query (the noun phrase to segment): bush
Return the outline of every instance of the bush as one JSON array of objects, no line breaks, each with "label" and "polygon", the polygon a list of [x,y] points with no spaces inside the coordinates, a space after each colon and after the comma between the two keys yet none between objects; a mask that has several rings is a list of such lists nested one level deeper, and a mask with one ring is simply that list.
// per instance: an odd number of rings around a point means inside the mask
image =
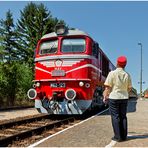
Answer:
[{"label": "bush", "polygon": [[18,76],[17,82],[18,86],[18,90],[16,94],[16,101],[20,103],[21,104],[25,104],[29,103],[30,105],[30,102],[28,101],[30,101],[27,96],[27,92],[32,86],[33,75],[32,68],[29,67],[29,65],[22,63],[24,64],[19,64],[17,71],[17,78]]},{"label": "bush", "polygon": [[33,74],[32,70],[28,65],[24,63],[20,63],[16,61],[12,61],[11,63],[1,63],[0,66],[0,102],[1,106],[9,106],[20,105],[18,104],[23,105],[24,102],[26,106],[29,99],[27,99],[27,95],[26,95],[28,90],[32,85]]}]

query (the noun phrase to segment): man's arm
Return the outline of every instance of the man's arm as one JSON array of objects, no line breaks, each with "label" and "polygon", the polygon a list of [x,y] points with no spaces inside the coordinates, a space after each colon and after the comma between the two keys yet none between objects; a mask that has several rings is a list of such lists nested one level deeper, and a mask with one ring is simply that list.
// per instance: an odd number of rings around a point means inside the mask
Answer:
[{"label": "man's arm", "polygon": [[110,92],[111,92],[111,87],[107,86],[105,86],[105,89],[103,93],[104,98],[103,101],[104,103],[108,100]]},{"label": "man's arm", "polygon": [[129,74],[128,83],[128,91],[129,93],[132,89],[132,83],[130,75]]}]

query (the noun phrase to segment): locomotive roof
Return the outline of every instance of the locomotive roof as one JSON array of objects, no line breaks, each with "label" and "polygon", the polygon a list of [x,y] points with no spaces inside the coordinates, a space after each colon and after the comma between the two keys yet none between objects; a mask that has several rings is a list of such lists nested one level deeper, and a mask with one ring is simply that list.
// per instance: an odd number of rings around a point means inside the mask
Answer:
[{"label": "locomotive roof", "polygon": [[[66,34],[66,36],[77,35],[81,35],[90,36],[88,34],[80,30],[76,29],[74,30],[68,30]],[[55,32],[51,32],[53,33],[45,34],[41,39],[53,37],[57,37],[58,36]]]}]

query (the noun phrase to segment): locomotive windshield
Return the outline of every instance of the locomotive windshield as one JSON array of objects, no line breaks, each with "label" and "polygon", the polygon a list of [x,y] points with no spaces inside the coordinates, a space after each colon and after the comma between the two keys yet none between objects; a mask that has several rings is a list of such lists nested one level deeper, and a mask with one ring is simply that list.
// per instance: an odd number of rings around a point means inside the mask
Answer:
[{"label": "locomotive windshield", "polygon": [[58,40],[53,40],[49,41],[46,41],[42,43],[41,42],[40,49],[40,53],[41,55],[45,54],[49,54],[56,53],[58,48]]},{"label": "locomotive windshield", "polygon": [[61,52],[62,51],[64,53],[69,53],[84,52],[85,51],[85,47],[86,43],[85,44],[85,39],[63,39],[62,44]]}]

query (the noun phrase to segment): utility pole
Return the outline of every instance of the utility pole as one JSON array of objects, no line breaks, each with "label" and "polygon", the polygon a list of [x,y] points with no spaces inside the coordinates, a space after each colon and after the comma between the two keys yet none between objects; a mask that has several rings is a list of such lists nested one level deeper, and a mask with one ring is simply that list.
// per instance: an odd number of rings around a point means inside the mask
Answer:
[{"label": "utility pole", "polygon": [[139,60],[141,60],[140,73],[140,98],[142,98],[142,82],[143,84],[142,79],[142,43],[138,43],[139,46],[140,44],[141,50],[141,59]]}]

